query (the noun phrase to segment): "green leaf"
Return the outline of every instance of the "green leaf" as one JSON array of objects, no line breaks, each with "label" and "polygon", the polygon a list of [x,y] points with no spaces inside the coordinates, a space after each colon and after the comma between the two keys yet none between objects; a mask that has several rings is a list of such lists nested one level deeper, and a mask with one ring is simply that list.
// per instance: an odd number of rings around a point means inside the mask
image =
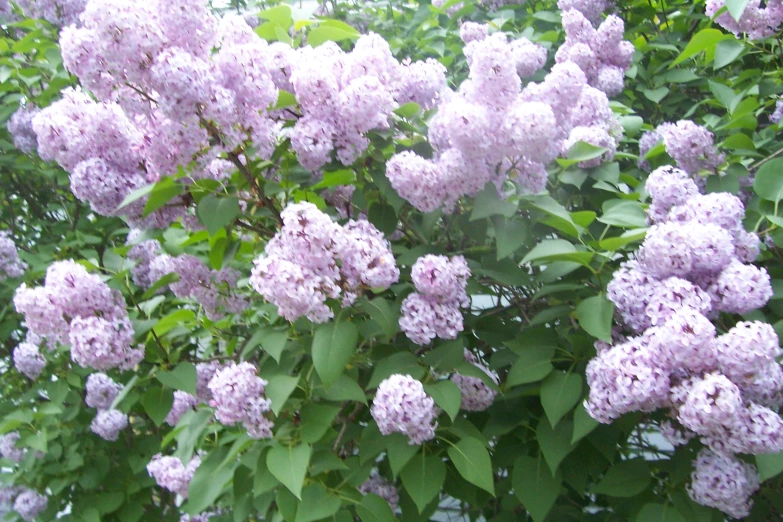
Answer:
[{"label": "green leaf", "polygon": [[325,387],[328,388],[343,372],[345,367],[351,360],[356,350],[359,335],[357,329],[352,323],[346,322],[323,324],[316,329],[312,344],[312,357],[315,368]]},{"label": "green leaf", "polygon": [[763,481],[767,480],[776,476],[783,472],[783,451],[776,453],[759,454],[755,456],[756,464],[759,472],[760,478]]},{"label": "green leaf", "polygon": [[356,40],[361,34],[348,24],[338,22],[335,20],[327,20],[322,22],[317,26],[307,31],[307,43],[314,47],[328,41],[333,41],[337,42],[349,39]]},{"label": "green leaf", "polygon": [[726,0],[725,4],[728,11],[734,19],[735,21],[739,21],[749,2],[749,0]]},{"label": "green leaf", "polygon": [[134,202],[139,200],[146,196],[152,192],[156,185],[154,184],[150,184],[143,187],[136,189],[126,196],[117,208],[119,210],[129,205]]},{"label": "green leaf", "polygon": [[296,388],[299,380],[299,376],[275,375],[269,379],[267,386],[265,388],[265,394],[271,402],[271,409],[277,417],[285,403]]},{"label": "green leaf", "polygon": [[517,212],[518,204],[505,200],[501,200],[498,195],[497,190],[494,184],[488,183],[486,187],[477,195],[474,201],[474,206],[471,214],[470,221],[474,221],[496,215],[501,215],[510,218]]},{"label": "green leaf", "polygon": [[670,89],[666,87],[659,87],[655,89],[647,89],[641,90],[645,97],[654,103],[659,103],[665,96],[669,94]]},{"label": "green leaf", "polygon": [[307,444],[302,443],[296,446],[289,446],[277,445],[272,447],[268,452],[266,462],[268,468],[274,476],[294,494],[298,499],[302,500],[302,488],[309,464],[311,453],[311,447]]},{"label": "green leaf", "polygon": [[391,234],[396,231],[398,224],[398,219],[394,208],[390,205],[382,203],[374,203],[370,206],[367,217],[369,221],[384,234]]},{"label": "green leaf", "polygon": [[594,493],[623,498],[636,496],[647,488],[651,481],[650,471],[648,466],[644,459],[639,458],[631,460],[621,461],[609,469],[602,479],[596,486]]},{"label": "green leaf", "polygon": [[530,237],[527,224],[521,221],[498,219],[495,223],[495,231],[497,250],[496,259],[499,261],[509,256],[524,244]]},{"label": "green leaf", "polygon": [[285,332],[269,332],[261,338],[260,343],[265,352],[266,352],[279,363],[281,355],[288,342],[288,334]]},{"label": "green leaf", "polygon": [[576,374],[557,371],[552,373],[542,382],[541,389],[541,402],[548,419],[554,428],[557,424],[567,412],[571,410],[581,397],[582,393],[582,380],[580,376]]},{"label": "green leaf", "polygon": [[745,48],[744,42],[734,39],[727,39],[719,42],[716,47],[715,56],[713,67],[715,71],[733,62],[741,55]]},{"label": "green leaf", "polygon": [[695,34],[682,52],[672,63],[670,67],[672,67],[695,55],[707,50],[715,46],[724,39],[733,38],[733,36],[728,35],[717,29],[711,28],[701,30],[701,31]]},{"label": "green leaf", "polygon": [[231,224],[240,213],[239,203],[237,197],[221,197],[211,194],[202,198],[197,207],[197,215],[200,221],[205,227],[210,235],[213,236],[220,230],[227,225]]},{"label": "green leaf", "polygon": [[571,214],[558,202],[550,196],[546,195],[525,196],[524,201],[534,208],[544,213],[549,216],[545,223],[571,236],[577,237],[584,231],[576,225]]},{"label": "green leaf", "polygon": [[435,402],[453,421],[459,412],[461,401],[461,393],[459,388],[455,383],[450,380],[442,380],[432,384],[428,384],[424,386],[425,391]]},{"label": "green leaf", "polygon": [[521,262],[522,264],[534,261],[543,261],[554,258],[560,258],[576,252],[576,249],[572,243],[563,239],[552,239],[545,240],[536,245],[528,254],[524,256]]},{"label": "green leaf", "polygon": [[401,474],[401,479],[406,490],[416,505],[421,514],[427,506],[439,493],[446,477],[446,468],[440,457],[434,455],[426,456],[422,453],[414,458],[403,470]]},{"label": "green leaf", "polygon": [[177,390],[184,391],[192,395],[196,395],[196,388],[197,374],[195,366],[191,363],[186,361],[179,364],[170,372],[161,371],[155,374],[156,379],[163,384]]},{"label": "green leaf", "polygon": [[335,380],[330,388],[319,393],[327,400],[340,402],[347,401],[353,401],[362,403],[366,405],[367,401],[366,395],[364,391],[356,381],[343,373]]},{"label": "green leaf", "polygon": [[416,356],[409,352],[400,352],[378,362],[374,369],[370,382],[367,385],[367,389],[375,388],[384,380],[394,374],[407,374],[416,379],[422,378],[426,370],[420,365]]},{"label": "green leaf", "polygon": [[519,357],[512,366],[507,376],[506,383],[506,387],[511,387],[538,381],[550,374],[553,369],[551,362],[555,352],[555,347],[551,346],[543,346],[539,347],[525,347],[517,352]]},{"label": "green leaf", "polygon": [[562,480],[559,472],[553,477],[545,462],[540,456],[536,459],[528,456],[522,456],[515,461],[512,476],[512,485],[516,496],[531,516],[535,522],[540,522],[544,520],[559,496]]},{"label": "green leaf", "polygon": [[424,360],[434,369],[443,372],[449,371],[460,365],[464,360],[464,343],[462,339],[458,339],[447,342],[428,352],[424,356]]},{"label": "green leaf", "polygon": [[608,251],[615,251],[633,242],[643,240],[646,236],[647,228],[642,229],[636,229],[628,230],[619,236],[607,238],[599,242],[600,249],[601,248]]},{"label": "green leaf", "polygon": [[144,207],[143,216],[146,216],[162,207],[175,197],[183,193],[183,186],[170,177],[165,177],[157,182],[151,191],[148,199]]},{"label": "green leaf", "polygon": [[291,8],[286,5],[281,5],[266,9],[258,13],[258,17],[272,22],[287,30],[293,23]]},{"label": "green leaf", "polygon": [[648,503],[644,505],[635,518],[635,522],[686,522],[686,520],[677,510],[674,506],[667,504]]},{"label": "green leaf", "polygon": [[590,433],[599,426],[599,422],[594,419],[585,409],[583,403],[575,409],[574,416],[574,422],[573,435],[571,441],[572,445]]},{"label": "green leaf", "polygon": [[753,185],[754,190],[759,197],[765,200],[777,203],[783,199],[783,158],[777,158],[767,162],[758,169]]},{"label": "green leaf", "polygon": [[611,342],[611,330],[614,313],[614,305],[603,293],[583,300],[576,308],[576,316],[581,327],[589,334],[597,338],[607,342]]},{"label": "green leaf", "polygon": [[599,147],[583,141],[578,141],[571,145],[567,154],[567,160],[560,160],[557,162],[566,167],[574,164],[599,158],[608,151],[603,147]]},{"label": "green leaf", "polygon": [[154,386],[147,390],[142,399],[142,404],[147,414],[150,418],[157,426],[161,425],[171,409],[173,402],[173,390],[166,388]]},{"label": "green leaf", "polygon": [[391,470],[395,478],[400,472],[418,452],[420,447],[419,445],[411,445],[407,437],[398,433],[394,433],[384,437],[385,446],[387,450],[387,454]]},{"label": "green leaf", "polygon": [[301,422],[300,427],[300,436],[303,441],[309,443],[313,443],[317,442],[326,434],[340,410],[340,407],[311,402],[306,404],[301,408],[300,413]]},{"label": "green leaf", "polygon": [[553,475],[557,472],[559,465],[562,461],[574,448],[571,443],[572,427],[572,422],[560,422],[554,430],[547,419],[540,418],[536,432],[536,439],[543,455]]},{"label": "green leaf", "polygon": [[363,522],[394,522],[396,519],[388,502],[382,498],[371,493],[364,496],[362,500],[356,507],[356,511]]},{"label": "green leaf", "polygon": [[395,110],[394,109],[394,113],[404,118],[409,118],[419,113],[421,109],[419,104],[415,102],[407,102]]},{"label": "green leaf", "polygon": [[605,201],[602,207],[603,213],[597,220],[602,223],[619,227],[630,228],[642,228],[647,226],[646,215],[643,206],[640,202],[636,201],[616,199]]},{"label": "green leaf", "polygon": [[372,320],[380,326],[386,338],[389,339],[399,330],[399,313],[396,306],[393,310],[388,301],[380,297],[370,300],[363,300],[358,303],[357,307],[369,315]]},{"label": "green leaf", "polygon": [[210,453],[197,469],[189,485],[188,494],[188,500],[184,507],[186,512],[192,515],[198,514],[213,505],[224,489],[227,483],[233,478],[234,466],[222,464],[230,449],[225,446],[217,449]]},{"label": "green leaf", "polygon": [[314,190],[318,190],[337,186],[354,184],[356,181],[356,176],[355,171],[348,169],[339,169],[341,170],[324,172],[322,180],[311,188]]},{"label": "green leaf", "polygon": [[295,522],[311,522],[333,516],[339,510],[342,505],[341,499],[337,496],[329,495],[322,484],[315,482],[307,486],[302,492],[302,497],[297,509]]},{"label": "green leaf", "polygon": [[450,458],[457,470],[464,479],[488,492],[494,496],[494,479],[491,460],[488,452],[482,443],[473,438],[463,438],[455,445],[450,446],[447,451]]}]

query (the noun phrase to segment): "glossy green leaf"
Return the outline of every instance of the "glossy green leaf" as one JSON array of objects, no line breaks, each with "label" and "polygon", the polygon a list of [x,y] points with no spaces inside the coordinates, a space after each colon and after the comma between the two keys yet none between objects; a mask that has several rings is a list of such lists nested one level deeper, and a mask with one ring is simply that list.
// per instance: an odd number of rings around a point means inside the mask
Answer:
[{"label": "glossy green leaf", "polygon": [[311,447],[307,444],[302,443],[295,446],[287,446],[279,444],[272,447],[267,454],[266,464],[271,473],[299,499],[302,500],[302,488],[309,464],[311,453]]},{"label": "glossy green leaf", "polygon": [[313,338],[312,347],[313,364],[325,387],[328,388],[343,372],[346,366],[351,360],[356,350],[359,336],[358,331],[352,323],[345,322],[327,323],[318,327]]},{"label": "glossy green leaf", "polygon": [[155,374],[156,379],[165,385],[176,390],[184,391],[195,396],[196,392],[197,373],[195,366],[191,363],[186,361],[178,364],[175,368],[168,372],[159,372]]},{"label": "glossy green leaf", "polygon": [[576,316],[581,327],[589,334],[597,338],[607,342],[611,342],[611,330],[613,322],[614,312],[614,305],[603,293],[583,300],[576,308]]},{"label": "glossy green leaf", "polygon": [[553,427],[556,427],[561,418],[577,404],[582,395],[582,379],[578,374],[555,371],[544,379],[541,386],[541,402],[548,419]]},{"label": "glossy green leaf", "polygon": [[562,480],[559,472],[553,477],[547,465],[542,457],[536,459],[528,456],[524,456],[515,460],[512,475],[512,485],[516,496],[531,516],[535,522],[541,522],[545,519],[552,508],[560,493]]},{"label": "glossy green leaf", "polygon": [[332,516],[339,510],[342,505],[342,500],[338,497],[327,493],[326,489],[320,483],[310,483],[302,492],[302,497],[297,509],[295,522],[312,522]]},{"label": "glossy green leaf", "polygon": [[564,421],[557,424],[556,428],[553,429],[547,419],[543,418],[539,421],[536,433],[536,439],[543,455],[554,477],[562,460],[575,448],[571,443],[573,423]]},{"label": "glossy green leaf", "polygon": [[440,457],[433,455],[426,456],[422,453],[413,458],[401,472],[401,479],[406,490],[416,505],[420,514],[427,506],[439,493],[446,477],[446,468]]},{"label": "glossy green leaf", "polygon": [[274,414],[278,415],[288,399],[297,387],[299,380],[299,376],[275,375],[269,379],[268,383],[265,388],[265,395],[271,402],[271,408]]},{"label": "glossy green leaf", "polygon": [[495,495],[494,482],[494,478],[491,460],[488,452],[482,443],[473,438],[463,438],[456,444],[448,447],[447,452],[452,462],[462,477],[469,482],[481,488],[494,496]]},{"label": "glossy green leaf", "polygon": [[506,380],[506,386],[511,387],[523,384],[539,381],[549,375],[553,369],[551,361],[555,353],[555,347],[551,346],[543,346],[539,347],[527,347],[523,350],[518,351],[519,356],[512,366],[508,373]]},{"label": "glossy green leaf", "polygon": [[425,391],[435,402],[453,421],[459,412],[461,400],[461,393],[459,388],[455,383],[450,380],[442,380],[435,383],[424,385]]},{"label": "glossy green leaf", "polygon": [[362,522],[394,522],[396,519],[388,503],[385,499],[371,493],[364,496],[361,501],[356,507],[356,511]]},{"label": "glossy green leaf", "polygon": [[142,400],[142,404],[147,414],[156,425],[160,426],[168,414],[173,404],[173,390],[161,387],[151,387],[145,393]]},{"label": "glossy green leaf", "polygon": [[783,200],[783,158],[776,158],[767,162],[760,167],[757,172],[753,184],[754,190],[758,196],[765,200],[771,201],[776,203]]},{"label": "glossy green leaf", "polygon": [[206,195],[199,203],[197,209],[197,214],[199,221],[203,224],[210,235],[214,235],[224,227],[232,223],[240,213],[239,203],[237,198],[232,196],[228,197],[212,195]]},{"label": "glossy green leaf", "polygon": [[647,464],[643,459],[639,458],[620,462],[610,468],[594,489],[594,493],[617,497],[632,497],[637,495],[646,489],[651,481],[650,470]]}]

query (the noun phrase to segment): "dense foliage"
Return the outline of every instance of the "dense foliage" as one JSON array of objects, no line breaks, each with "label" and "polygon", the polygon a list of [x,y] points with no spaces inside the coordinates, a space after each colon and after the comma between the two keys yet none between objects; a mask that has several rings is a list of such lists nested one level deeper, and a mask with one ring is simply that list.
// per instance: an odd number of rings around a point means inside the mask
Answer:
[{"label": "dense foliage", "polygon": [[243,521],[606,520],[663,521],[778,520],[783,509],[783,369],[778,362],[783,321],[783,163],[780,131],[783,2],[750,0],[665,1],[547,0],[322,2],[311,15],[296,5],[209,5],[204,0],[0,0],[0,183],[4,197],[0,203],[0,504],[9,520],[138,521]]}]

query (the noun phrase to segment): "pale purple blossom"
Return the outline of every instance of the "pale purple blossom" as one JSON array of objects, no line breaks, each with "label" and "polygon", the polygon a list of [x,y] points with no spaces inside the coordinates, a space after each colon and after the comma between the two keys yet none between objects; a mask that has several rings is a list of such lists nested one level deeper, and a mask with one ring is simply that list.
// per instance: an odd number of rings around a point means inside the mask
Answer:
[{"label": "pale purple blossom", "polygon": [[229,425],[241,422],[251,438],[258,439],[271,438],[273,423],[266,416],[271,409],[271,401],[263,396],[268,381],[256,376],[257,368],[250,363],[244,362],[239,364],[233,363],[218,370],[208,384],[213,397],[209,404],[216,409],[215,416],[220,423]]},{"label": "pale purple blossom", "polygon": [[193,476],[201,463],[201,459],[198,455],[194,455],[186,465],[178,458],[170,456],[164,456],[159,453],[152,457],[146,468],[149,475],[155,479],[157,485],[179,495],[184,498],[188,498],[188,489]]},{"label": "pale purple blossom", "polygon": [[128,426],[128,416],[124,413],[115,409],[109,409],[105,410],[99,410],[96,416],[91,423],[90,428],[95,433],[105,440],[110,441],[117,441],[120,432]]},{"label": "pale purple blossom", "polygon": [[28,343],[20,343],[14,350],[13,355],[14,365],[17,370],[32,380],[35,380],[42,372],[46,365],[45,359],[39,350],[38,346]]},{"label": "pale purple blossom", "polygon": [[372,404],[371,413],[382,434],[400,433],[408,437],[410,445],[420,444],[435,437],[435,428],[437,427],[435,402],[425,392],[422,383],[408,375],[395,374],[380,383]]},{"label": "pale purple blossom", "polygon": [[88,406],[100,410],[105,410],[109,409],[121,390],[122,386],[103,373],[93,373],[87,378],[85,387],[86,391],[85,401]]}]

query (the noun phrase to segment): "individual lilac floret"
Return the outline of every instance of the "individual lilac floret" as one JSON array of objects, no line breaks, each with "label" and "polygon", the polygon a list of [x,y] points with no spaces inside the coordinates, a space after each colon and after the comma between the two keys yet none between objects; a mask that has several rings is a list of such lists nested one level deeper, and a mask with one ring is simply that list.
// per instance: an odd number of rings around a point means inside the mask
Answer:
[{"label": "individual lilac floret", "polygon": [[753,503],[750,497],[760,488],[760,481],[755,467],[730,455],[716,453],[706,448],[701,450],[695,462],[691,485],[687,488],[691,499],[700,504],[718,509],[735,518],[743,518],[749,515]]},{"label": "individual lilac floret", "polygon": [[41,373],[46,366],[46,362],[43,356],[40,352],[38,346],[28,343],[21,343],[14,349],[13,356],[14,364],[17,370],[32,380],[35,380]]},{"label": "individual lilac floret", "polygon": [[42,495],[35,491],[30,489],[26,489],[17,496],[14,502],[13,509],[20,515],[22,519],[28,522],[32,521],[42,512],[47,509],[48,501],[46,496]]},{"label": "individual lilac floret", "polygon": [[4,458],[16,463],[20,462],[26,456],[26,450],[22,448],[17,447],[16,443],[20,438],[20,434],[15,431],[0,435],[0,455]]},{"label": "individual lilac floret", "polygon": [[[466,411],[474,412],[487,410],[494,402],[497,392],[485,384],[481,378],[456,373],[449,379],[459,387],[461,394],[461,401],[460,408]],[[478,361],[475,356],[466,349],[464,355],[467,362],[475,366],[484,372],[496,384],[500,383],[497,374],[489,369]]]},{"label": "individual lilac floret", "polygon": [[390,482],[376,472],[373,472],[370,477],[358,488],[360,492],[366,495],[371,493],[379,496],[388,502],[393,512],[397,510],[399,499],[399,494],[397,488]]},{"label": "individual lilac floret", "polygon": [[19,109],[12,115],[7,124],[7,129],[13,138],[14,146],[21,151],[28,154],[34,151],[37,146],[37,137],[32,126],[32,119],[41,111],[37,107],[28,105]]},{"label": "individual lilac floret", "polygon": [[174,398],[172,407],[164,421],[173,427],[178,423],[180,419],[187,411],[195,409],[198,404],[198,399],[192,395],[183,391],[178,390],[174,392]]},{"label": "individual lilac floret", "polygon": [[0,283],[8,278],[14,278],[21,277],[28,266],[19,259],[17,247],[5,231],[0,231]]},{"label": "individual lilac floret", "polygon": [[91,430],[105,440],[110,441],[116,441],[120,431],[128,426],[128,416],[124,413],[115,409],[100,410],[91,423]]},{"label": "individual lilac floret", "polygon": [[382,434],[401,433],[408,437],[410,445],[420,444],[435,437],[435,430],[437,426],[434,400],[425,393],[422,383],[408,375],[395,374],[380,383],[371,409],[371,413]]},{"label": "individual lilac floret", "polygon": [[103,373],[94,373],[87,378],[86,385],[86,396],[85,401],[88,406],[100,410],[105,410],[109,409],[122,388],[122,386]]},{"label": "individual lilac floret", "polygon": [[755,322],[740,322],[726,333],[717,338],[715,343],[720,371],[735,383],[743,383],[766,368],[770,364],[775,363],[776,357],[780,355],[781,351],[777,334],[772,326],[766,323]]},{"label": "individual lilac floret", "polygon": [[773,295],[769,274],[764,268],[743,264],[736,260],[722,271],[708,291],[713,298],[713,308],[728,313],[744,314],[764,306]]},{"label": "individual lilac floret", "polygon": [[233,363],[217,371],[214,377],[210,380],[209,387],[213,397],[209,404],[216,409],[215,416],[219,422],[229,425],[241,422],[251,438],[258,439],[271,438],[273,423],[263,415],[271,410],[271,401],[263,396],[267,381],[256,376],[257,368],[250,363],[244,362],[237,365]]},{"label": "individual lilac floret", "polygon": [[147,465],[147,473],[156,480],[157,485],[179,495],[184,498],[188,498],[188,491],[189,485],[197,469],[201,463],[201,459],[198,455],[194,455],[190,460],[186,467],[179,458],[168,456],[164,456],[159,453],[152,457],[151,461]]}]

